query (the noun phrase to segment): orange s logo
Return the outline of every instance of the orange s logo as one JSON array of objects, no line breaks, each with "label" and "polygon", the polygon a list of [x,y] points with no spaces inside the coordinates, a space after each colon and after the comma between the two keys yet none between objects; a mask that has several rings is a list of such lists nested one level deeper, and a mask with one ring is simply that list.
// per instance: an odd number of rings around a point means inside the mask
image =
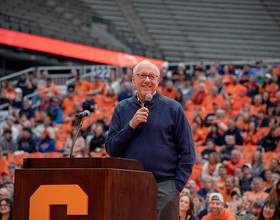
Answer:
[{"label": "orange s logo", "polygon": [[82,189],[76,184],[71,185],[67,184],[68,185],[41,185],[33,194],[30,198],[29,220],[50,220],[50,205],[67,205],[67,215],[88,215],[88,197]]}]

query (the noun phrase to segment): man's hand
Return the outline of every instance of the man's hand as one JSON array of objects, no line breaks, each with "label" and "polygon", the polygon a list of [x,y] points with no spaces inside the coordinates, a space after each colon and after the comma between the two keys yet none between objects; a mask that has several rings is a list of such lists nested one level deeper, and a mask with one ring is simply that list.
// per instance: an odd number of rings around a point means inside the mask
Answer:
[{"label": "man's hand", "polygon": [[147,119],[149,111],[146,107],[143,107],[137,111],[129,123],[130,127],[132,127],[134,129],[142,122],[147,122]]},{"label": "man's hand", "polygon": [[235,216],[237,212],[237,206],[235,202],[231,201],[230,200],[228,208],[233,216]]}]

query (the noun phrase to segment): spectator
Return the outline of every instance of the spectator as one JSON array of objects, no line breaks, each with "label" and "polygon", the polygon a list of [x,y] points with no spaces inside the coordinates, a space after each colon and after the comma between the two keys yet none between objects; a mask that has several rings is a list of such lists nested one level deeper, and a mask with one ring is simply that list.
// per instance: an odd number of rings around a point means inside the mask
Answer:
[{"label": "spectator", "polygon": [[235,140],[237,145],[243,145],[243,139],[240,133],[240,131],[236,126],[236,124],[234,120],[233,119],[229,119],[227,125],[228,125],[228,129],[229,130],[225,131],[223,138],[224,136],[224,144],[226,144],[226,136],[231,135],[235,136]]},{"label": "spectator", "polygon": [[186,103],[184,99],[183,100],[183,95],[181,91],[182,90],[177,90],[176,94],[175,99],[179,104],[180,102],[180,104],[185,111]]},{"label": "spectator", "polygon": [[262,104],[266,107],[266,111],[269,115],[271,114],[273,109],[274,109],[274,105],[275,106],[273,102],[270,101],[270,97],[269,92],[265,91],[264,91],[262,95],[263,104],[262,102]]},{"label": "spectator", "polygon": [[104,95],[105,91],[105,84],[101,81],[99,76],[97,74],[94,78],[94,81],[91,86],[91,92],[94,96],[95,95],[99,94]]},{"label": "spectator", "polygon": [[23,129],[23,134],[21,139],[19,140],[18,145],[18,150],[21,150],[30,153],[36,152],[36,143],[32,136],[32,133],[31,128],[27,127],[26,127],[24,128]]},{"label": "spectator", "polygon": [[188,75],[185,79],[184,84],[180,86],[180,90],[182,91],[183,97],[183,98],[185,101],[190,100],[191,100],[195,91],[194,92],[194,88],[192,84],[191,79]]},{"label": "spectator", "polygon": [[197,92],[195,92],[192,98],[192,101],[194,105],[201,105],[208,94],[207,94],[205,85],[204,83],[200,83]]},{"label": "spectator", "polygon": [[124,89],[123,91],[119,93],[118,98],[118,100],[119,102],[125,99],[132,97],[133,93],[132,89],[131,84],[130,82],[124,82],[123,85]]},{"label": "spectator", "polygon": [[258,220],[279,220],[279,211],[276,203],[275,200],[271,199],[269,199],[265,201],[263,206],[262,207],[260,214],[257,219]]},{"label": "spectator", "polygon": [[272,183],[272,187],[265,190],[265,192],[270,193],[274,190],[272,189],[276,189],[276,186],[278,182],[280,179],[280,174],[276,172],[272,173],[271,181]]},{"label": "spectator", "polygon": [[5,105],[6,103],[7,106],[3,108],[0,109],[1,110],[8,110],[10,105],[10,101],[6,96],[5,92],[2,88],[1,90],[0,97],[0,105]]},{"label": "spectator", "polygon": [[215,152],[213,152],[209,154],[209,158],[207,163],[206,161],[203,166],[202,172],[202,176],[206,176],[208,175],[212,176],[214,182],[221,178],[220,177],[218,172],[219,168],[222,164],[220,163],[220,159],[217,153]]},{"label": "spectator", "polygon": [[224,203],[222,195],[219,193],[212,193],[209,198],[209,203],[210,213],[202,218],[202,220],[215,220],[220,219],[231,220],[235,220],[235,219],[231,214],[231,213],[228,209],[222,208],[224,207]]},{"label": "spectator", "polygon": [[14,194],[14,183],[10,181],[7,181],[3,183],[3,187],[7,189],[10,193],[12,198],[13,198]]},{"label": "spectator", "polygon": [[190,179],[189,179],[186,185],[190,190],[190,194],[188,194],[192,197],[195,193],[196,194],[199,189],[200,189],[196,182],[194,180]]},{"label": "spectator", "polygon": [[12,137],[14,141],[17,141],[18,140],[19,132],[18,128],[15,126],[14,121],[15,123],[15,119],[12,115],[8,115],[10,116],[7,116],[6,120],[6,124],[3,126],[2,130],[9,129],[10,129],[12,133]]},{"label": "spectator", "polygon": [[255,123],[259,129],[260,126],[260,128],[263,127],[268,127],[269,122],[267,117],[265,115],[263,110],[261,109],[257,111],[257,114],[255,119]]},{"label": "spectator", "polygon": [[249,78],[249,82],[245,83],[245,85],[248,90],[248,91],[247,95],[251,98],[252,98],[256,95],[259,94],[259,86],[256,81],[256,77],[253,75],[252,74]]},{"label": "spectator", "polygon": [[202,211],[205,209],[204,200],[200,195],[195,194],[192,196],[192,200],[194,204],[197,215]]},{"label": "spectator", "polygon": [[33,109],[31,107],[31,101],[27,100],[24,100],[23,103],[23,105],[19,112],[19,116],[21,117],[24,113],[26,115],[29,120],[35,120],[35,113]]},{"label": "spectator", "polygon": [[226,138],[226,146],[219,151],[219,155],[221,159],[221,161],[228,160],[231,158],[231,153],[234,149],[238,149],[235,146],[235,136],[233,135],[228,135]]},{"label": "spectator", "polygon": [[225,91],[225,98],[228,99],[232,98],[233,97],[239,95],[240,91],[241,90],[245,90],[247,94],[247,88],[239,83],[239,78],[238,80],[237,76],[233,75],[232,78],[232,83],[228,85]]},{"label": "spectator", "polygon": [[251,68],[249,63],[245,63],[243,66],[242,71],[239,77],[240,77],[240,83],[244,85],[246,83],[249,81],[249,75],[251,75]]},{"label": "spectator", "polygon": [[202,188],[196,193],[201,196],[205,199],[206,199],[206,197],[207,193],[213,190],[215,191],[213,192],[217,192],[219,191],[213,188],[214,186],[214,182],[212,176],[208,175],[204,176],[203,175],[203,180],[204,188]]},{"label": "spectator", "polygon": [[55,84],[52,79],[53,78],[49,77],[46,79],[46,83],[44,85],[40,85],[36,90],[39,94],[39,96],[33,98],[32,101],[34,103],[38,102],[37,101],[37,99],[43,100],[46,99],[47,94],[51,93],[54,94],[57,90]]},{"label": "spectator", "polygon": [[261,151],[258,150],[254,152],[252,158],[252,177],[259,176],[260,176],[260,175],[265,169],[265,167],[263,161],[263,157]]},{"label": "spectator", "polygon": [[45,71],[42,71],[40,79],[38,81],[38,86],[45,85],[46,85],[47,78],[51,77],[50,76],[48,71],[47,70],[43,70]]},{"label": "spectator", "polygon": [[190,189],[185,185],[183,189],[180,193],[180,196],[185,195],[191,195]]},{"label": "spectator", "polygon": [[228,208],[233,216],[234,216],[236,220],[254,220],[255,216],[253,214],[249,213],[246,211],[247,207],[247,202],[243,195],[234,191],[231,194],[231,200]]},{"label": "spectator", "polygon": [[178,90],[174,85],[172,81],[170,80],[171,81],[167,81],[164,89],[163,90],[162,95],[164,95],[172,99],[175,99],[176,95],[176,94]]},{"label": "spectator", "polygon": [[258,140],[257,130],[255,122],[250,121],[252,122],[249,123],[248,131],[242,132],[242,134],[243,140],[245,145],[256,145]]},{"label": "spectator", "polygon": [[258,110],[264,110],[262,111],[266,112],[266,108],[262,103],[262,96],[260,95],[255,95],[253,101],[254,99],[254,105],[251,106],[251,113],[254,117],[255,115],[256,117]]},{"label": "spectator", "polygon": [[273,173],[275,172],[279,174],[280,174],[280,169],[279,168],[280,164],[278,159],[274,158],[272,159],[271,160],[269,168]]},{"label": "spectator", "polygon": [[272,176],[272,171],[269,169],[268,169],[264,171],[264,181],[263,186],[264,188],[262,189],[266,190],[267,189],[271,189],[272,187],[272,181],[273,183]]},{"label": "spectator", "polygon": [[[70,87],[68,90],[68,96],[63,100],[61,108],[62,108],[63,112],[63,114],[67,116],[71,113],[73,112],[73,107],[75,102],[79,102],[80,101],[78,97],[75,96],[74,89]],[[58,102],[57,104],[59,104]]]},{"label": "spectator", "polygon": [[221,77],[223,83],[227,88],[232,82],[232,76],[234,76],[230,73],[229,68],[229,66],[228,65],[224,65],[223,69],[223,73]]},{"label": "spectator", "polygon": [[225,179],[227,174],[227,170],[226,166],[222,165],[221,165],[218,170],[218,171],[220,178],[220,179],[214,182],[214,188],[217,189],[221,194],[225,189]]},{"label": "spectator", "polygon": [[214,193],[214,190],[210,190],[207,194],[206,196],[205,203],[205,209],[199,212],[198,217],[199,219],[203,219],[202,218],[210,213],[209,204],[209,198],[212,193]]},{"label": "spectator", "polygon": [[278,135],[278,128],[271,128],[269,131],[268,135],[266,135],[263,139],[262,138],[260,142],[262,147],[263,147],[265,152],[273,151],[275,150],[278,143],[280,139],[280,137]]},{"label": "spectator", "polygon": [[11,104],[12,102],[15,97],[15,90],[14,85],[12,81],[9,81],[8,84],[7,89],[5,91],[5,97],[9,99],[10,101]]},{"label": "spectator", "polygon": [[185,219],[192,220],[198,220],[198,217],[195,216],[195,211],[194,204],[190,196],[186,195],[181,195],[179,201],[180,204],[179,209],[179,220],[187,220]]},{"label": "spectator", "polygon": [[39,107],[39,111],[46,111],[51,104],[51,101],[54,96],[54,94],[50,93],[48,93],[46,97],[46,99],[42,100],[40,105]]},{"label": "spectator", "polygon": [[28,73],[24,72],[26,73],[21,74],[20,78],[17,83],[16,87],[20,88],[21,90],[25,90],[26,88],[26,81],[28,77]]},{"label": "spectator", "polygon": [[42,136],[42,140],[39,141],[38,148],[38,152],[45,153],[54,152],[55,150],[55,142],[54,140],[50,138],[50,132],[48,130],[44,130],[46,131],[41,132]]},{"label": "spectator", "polygon": [[203,159],[208,160],[209,156],[210,153],[215,152],[216,152],[215,147],[216,145],[213,139],[207,139],[206,142],[206,149],[205,149],[201,152]]},{"label": "spectator", "polygon": [[226,165],[228,174],[230,175],[234,175],[234,171],[236,167],[243,167],[244,163],[241,157],[241,153],[238,149],[234,149],[231,152],[231,156],[229,161],[228,159],[227,163],[225,160],[224,163]]},{"label": "spectator", "polygon": [[221,134],[219,132],[218,127],[216,123],[214,123],[210,125],[210,131],[207,136],[206,139],[206,144],[208,139],[214,140],[215,145],[222,146],[223,144],[223,138]]},{"label": "spectator", "polygon": [[211,84],[214,84],[214,80],[217,78],[220,78],[221,76],[222,75],[218,74],[217,69],[215,66],[211,66],[210,68],[210,72],[208,76],[207,75],[207,80],[211,82]]},{"label": "spectator", "polygon": [[17,109],[21,109],[23,104],[22,89],[20,88],[15,88],[15,97],[12,102],[12,107]]},{"label": "spectator", "polygon": [[12,201],[12,194],[7,188],[3,187],[4,188],[0,188],[0,200],[5,199],[11,199]]},{"label": "spectator", "polygon": [[41,132],[46,131],[44,130],[48,130],[49,134],[49,137],[54,140],[55,138],[55,130],[53,126],[51,126],[52,124],[51,119],[48,115],[43,118],[43,124],[36,126],[37,127],[33,129],[33,133],[35,138],[37,139],[35,140],[41,140],[43,136]]},{"label": "spectator", "polygon": [[191,130],[194,144],[196,145],[194,146],[202,146],[205,141],[205,138],[202,132],[200,132],[202,131],[198,129],[198,124],[195,120],[191,125]]},{"label": "spectator", "polygon": [[95,129],[93,138],[91,140],[89,146],[91,147],[89,148],[90,152],[100,152],[103,144],[105,144],[105,140],[104,129],[102,125],[97,125]]},{"label": "spectator", "polygon": [[246,87],[242,87],[238,92],[239,93],[235,95],[231,98],[230,103],[232,104],[231,109],[234,110],[238,110],[242,108],[247,104],[251,105],[251,98],[246,95],[247,93],[247,89]]},{"label": "spectator", "polygon": [[263,181],[261,177],[254,177],[251,183],[251,191],[248,191],[244,193],[244,197],[250,202],[254,204],[254,208],[260,209],[262,205],[268,196],[268,193],[264,192],[263,189]]},{"label": "spectator", "polygon": [[62,123],[63,115],[63,113],[59,105],[59,100],[56,98],[52,98],[51,104],[47,110],[47,113],[51,120],[53,125]]},{"label": "spectator", "polygon": [[26,79],[25,83],[26,85],[26,89],[23,90],[23,97],[32,93],[36,90],[37,86],[33,85],[30,79]]},{"label": "spectator", "polygon": [[275,185],[274,183],[270,193],[269,194],[269,198],[274,199],[277,203],[278,209],[279,211],[280,205],[280,178],[276,183]]},{"label": "spectator", "polygon": [[12,137],[12,131],[9,129],[5,129],[3,135],[2,137],[1,135],[0,142],[0,152],[4,154],[12,153],[17,150],[17,143]]},{"label": "spectator", "polygon": [[110,71],[110,75],[108,79],[105,84],[106,90],[110,89],[109,88],[113,89],[115,94],[118,95],[120,92],[120,84],[117,79],[116,71],[115,69],[111,69]]},{"label": "spectator", "polygon": [[75,85],[74,90],[75,95],[81,99],[82,100],[84,100],[86,96],[86,95],[91,89],[91,84],[87,81],[83,80],[80,76],[77,76],[76,79],[77,80]]},{"label": "spectator", "polygon": [[233,191],[235,187],[235,180],[234,176],[230,175],[227,175],[225,179],[225,188],[223,192],[221,193],[223,197],[224,202],[227,203],[231,201],[231,194]]},{"label": "spectator", "polygon": [[192,175],[192,179],[195,180],[198,185],[201,186],[199,185],[202,171],[203,166],[202,161],[202,157],[201,153],[198,153],[197,151],[196,156],[196,161],[194,165]]},{"label": "spectator", "polygon": [[[87,146],[85,144],[85,140],[81,135],[81,131],[79,131],[75,144],[73,149],[73,153],[78,153]],[[74,137],[77,131],[77,128],[73,128],[73,130],[71,132],[70,137],[68,137],[64,146],[64,155],[70,155],[71,147],[73,143]]]},{"label": "spectator", "polygon": [[83,110],[87,110],[91,112],[95,112],[96,104],[91,93],[89,92],[87,92],[86,95],[86,99],[82,104],[82,106]]},{"label": "spectator", "polygon": [[1,200],[0,201],[0,219],[3,220],[12,220],[13,208],[13,204],[12,200],[8,199],[3,199]]},{"label": "spectator", "polygon": [[221,96],[225,96],[224,95],[226,88],[226,87],[223,82],[222,78],[218,78],[216,79],[215,80],[214,85],[216,85],[218,87],[219,93]]},{"label": "spectator", "polygon": [[266,75],[266,70],[263,66],[263,64],[262,60],[257,60],[256,63],[256,67],[252,68],[251,70],[251,74],[255,76],[256,76],[257,82],[260,82],[260,80],[265,73]]},{"label": "spectator", "polygon": [[202,104],[205,110],[206,111],[210,112],[214,112],[213,103],[216,103],[220,108],[224,108],[224,98],[220,95],[219,95],[218,91],[218,87],[214,85],[211,87],[211,91],[210,93],[204,100]]}]

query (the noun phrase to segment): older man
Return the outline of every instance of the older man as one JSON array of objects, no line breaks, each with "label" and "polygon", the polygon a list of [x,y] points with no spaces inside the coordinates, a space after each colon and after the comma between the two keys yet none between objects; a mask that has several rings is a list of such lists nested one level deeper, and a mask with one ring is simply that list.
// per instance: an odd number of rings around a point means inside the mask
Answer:
[{"label": "older man", "polygon": [[[179,219],[179,193],[183,188],[191,174],[195,159],[195,152],[189,123],[181,106],[179,103],[156,92],[159,82],[159,69],[149,61],[143,61],[134,67],[132,79],[133,84],[137,91],[136,95],[120,102],[116,107],[112,117],[108,136],[105,146],[108,154],[113,157],[119,157],[139,160],[143,165],[145,170],[153,173],[158,185],[158,219],[162,220]],[[144,106],[147,94],[153,95],[149,107]]]},{"label": "older man", "polygon": [[202,220],[221,220],[219,219],[228,220],[235,220],[235,217],[232,216],[231,212],[227,209],[224,208],[224,204],[223,197],[220,193],[212,193],[210,196],[209,201],[209,205],[210,213],[202,218]]},{"label": "older man", "polygon": [[229,204],[229,205],[228,209],[230,210],[232,215],[237,219],[235,220],[254,220],[255,218],[255,216],[253,214],[249,213],[248,214],[246,210],[247,208],[247,202],[243,195],[238,193],[235,191],[234,190],[231,194],[231,198],[232,198]]},{"label": "older man", "polygon": [[231,155],[231,159],[226,162],[224,161],[225,164],[227,168],[227,173],[230,175],[234,175],[234,171],[236,167],[243,167],[244,163],[244,162],[241,157],[241,153],[238,149],[234,149],[233,151],[232,149]]}]

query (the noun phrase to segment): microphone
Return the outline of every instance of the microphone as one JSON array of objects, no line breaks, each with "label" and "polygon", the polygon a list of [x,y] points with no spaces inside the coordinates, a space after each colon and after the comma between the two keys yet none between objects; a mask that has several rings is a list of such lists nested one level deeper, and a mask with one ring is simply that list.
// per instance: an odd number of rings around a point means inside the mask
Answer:
[{"label": "microphone", "polygon": [[[147,94],[145,97],[144,107],[148,108],[150,104],[151,100],[152,102],[153,96],[151,94]],[[139,123],[138,127],[142,127],[143,126],[143,122]]]},{"label": "microphone", "polygon": [[81,112],[75,116],[77,117],[75,118],[78,118],[80,120],[86,117],[89,117],[90,116],[90,112],[88,110],[84,110],[86,111]]}]

